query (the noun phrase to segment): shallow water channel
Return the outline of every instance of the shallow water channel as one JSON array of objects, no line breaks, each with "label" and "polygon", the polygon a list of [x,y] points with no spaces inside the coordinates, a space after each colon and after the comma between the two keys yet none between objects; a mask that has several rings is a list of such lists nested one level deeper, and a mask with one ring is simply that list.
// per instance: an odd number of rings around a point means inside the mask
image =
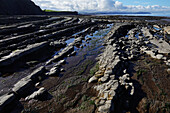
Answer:
[{"label": "shallow water channel", "polygon": [[[85,73],[87,68],[88,68],[88,65],[91,65],[95,63],[96,62],[95,58],[101,53],[103,48],[102,44],[104,39],[104,36],[110,31],[112,24],[110,24],[109,23],[108,28],[100,30],[95,31],[93,34],[89,35],[89,34],[85,36],[85,40],[82,41],[82,43],[79,47],[75,47],[75,50],[77,53],[75,56],[69,57],[66,59],[66,65],[64,65],[64,70],[65,68],[66,72],[62,74],[68,74],[71,70],[72,75],[75,71],[75,74],[81,75],[81,74]],[[70,40],[75,41],[72,39],[68,40],[70,41],[71,44],[71,42]]]},{"label": "shallow water channel", "polygon": [[[62,67],[64,70],[65,71],[60,73],[60,77],[51,77],[45,80],[42,84],[42,86],[51,91],[54,91],[58,88],[56,87],[60,87],[60,86],[64,80],[68,79],[72,79],[78,77],[78,76],[80,77],[81,76],[82,78],[88,76],[89,73],[91,68],[95,65],[97,61],[96,58],[102,51],[104,47],[102,44],[103,44],[104,38],[111,29],[111,28],[113,25],[114,24],[109,24],[108,23],[107,28],[98,30],[93,33],[87,34],[85,37],[85,38],[79,46],[74,47],[74,51],[76,51],[76,54],[73,56],[67,57],[65,58],[66,62],[66,64],[62,65]],[[71,43],[76,39],[72,38],[66,41],[67,45]],[[69,80],[71,81],[73,80]],[[71,82],[70,84],[72,84]]]},{"label": "shallow water channel", "polygon": [[[101,53],[103,48],[102,43],[104,39],[104,37],[110,30],[112,26],[112,24],[109,24],[108,23],[107,28],[95,31],[94,33],[87,34],[82,42],[80,46],[74,47],[74,51],[76,51],[76,53],[74,56],[66,57],[66,64],[61,67],[66,71],[62,72],[61,73],[59,79],[58,76],[50,77],[43,82],[44,84],[45,82],[44,87],[48,89],[54,86],[56,86],[56,84],[57,80],[62,78],[76,75],[80,75],[89,73],[90,68],[92,68],[96,62],[95,58]],[[10,92],[14,84],[19,80],[31,73],[33,70],[42,65],[44,65],[43,61],[42,63],[40,63],[34,67],[32,67],[23,71],[15,72],[17,73],[12,74],[12,76],[2,77],[0,77],[0,95],[2,95],[8,92]],[[66,41],[67,45],[71,43],[75,40],[75,38],[71,38],[67,40]],[[53,56],[57,54],[63,50],[65,48],[61,48],[52,55]],[[73,36],[83,32],[85,31],[83,29],[82,31],[75,34]],[[52,82],[50,81],[54,81],[55,80],[56,82]]]}]

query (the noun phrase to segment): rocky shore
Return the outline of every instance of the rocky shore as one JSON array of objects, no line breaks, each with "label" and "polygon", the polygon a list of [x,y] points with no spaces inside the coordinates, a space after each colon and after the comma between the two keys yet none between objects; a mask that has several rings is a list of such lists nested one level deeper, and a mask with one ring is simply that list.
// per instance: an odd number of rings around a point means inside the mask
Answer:
[{"label": "rocky shore", "polygon": [[[138,112],[162,112],[169,113],[169,80],[170,68],[169,22],[164,20],[170,18],[162,17],[140,17],[114,16],[15,16],[11,17],[5,16],[6,17],[1,16],[0,20],[7,20],[0,22],[0,107],[0,112],[4,113],[9,112],[55,112],[53,113],[74,112],[81,113],[86,112],[107,113],[114,112],[118,113],[131,112],[133,113]],[[10,18],[8,23],[7,18]]]}]

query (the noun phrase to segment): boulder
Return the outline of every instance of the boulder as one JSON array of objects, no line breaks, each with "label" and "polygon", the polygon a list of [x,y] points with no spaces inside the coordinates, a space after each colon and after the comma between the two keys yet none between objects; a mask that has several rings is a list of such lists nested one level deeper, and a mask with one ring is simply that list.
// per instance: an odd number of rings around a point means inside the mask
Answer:
[{"label": "boulder", "polygon": [[145,50],[144,52],[148,54],[153,58],[156,58],[155,53],[150,50]]},{"label": "boulder", "polygon": [[169,58],[168,63],[170,63],[170,59]]},{"label": "boulder", "polygon": [[51,67],[49,74],[48,72],[48,76],[50,76],[59,75],[59,71],[60,72],[58,67],[53,67],[52,69]]},{"label": "boulder", "polygon": [[36,91],[30,95],[25,98],[26,102],[28,100],[41,98],[46,91],[44,87],[41,88],[37,91]]},{"label": "boulder", "polygon": [[167,64],[165,65],[170,66],[170,63],[168,62],[165,63]]},{"label": "boulder", "polygon": [[117,90],[119,86],[119,84],[117,80],[114,80],[112,84],[111,83],[111,88],[109,89],[113,90]]},{"label": "boulder", "polygon": [[167,71],[168,74],[170,74],[170,68],[168,68]]},{"label": "boulder", "polygon": [[75,39],[74,42],[76,44],[80,44],[82,42],[83,38],[84,37],[79,37]]},{"label": "boulder", "polygon": [[116,77],[115,75],[110,75],[110,77],[113,81]]},{"label": "boulder", "polygon": [[131,88],[130,95],[134,95],[134,90],[135,92],[134,88],[135,90],[134,86],[131,86]]},{"label": "boulder", "polygon": [[162,59],[163,57],[163,55],[161,54],[157,54],[156,57],[158,59]]},{"label": "boulder", "polygon": [[110,78],[108,76],[104,76],[100,78],[101,82],[105,82]]},{"label": "boulder", "polygon": [[99,102],[99,105],[104,105],[106,101],[103,99],[102,98]]},{"label": "boulder", "polygon": [[51,42],[50,45],[51,46],[58,48],[61,48],[66,46],[67,45],[66,42],[65,42],[53,41],[55,42]]},{"label": "boulder", "polygon": [[111,70],[107,70],[106,69],[105,74],[112,74],[114,72]]},{"label": "boulder", "polygon": [[130,78],[129,74],[124,74],[123,76],[119,77],[121,85],[125,85],[126,83],[126,81],[130,80]]},{"label": "boulder", "polygon": [[157,28],[161,28],[157,25],[153,25],[153,27]]},{"label": "boulder", "polygon": [[111,104],[104,104],[106,105],[99,106],[98,111],[99,112],[105,113],[109,113],[110,112]]},{"label": "boulder", "polygon": [[109,93],[110,97],[108,97],[108,100],[112,100],[113,98],[116,94],[115,90],[110,90]]}]

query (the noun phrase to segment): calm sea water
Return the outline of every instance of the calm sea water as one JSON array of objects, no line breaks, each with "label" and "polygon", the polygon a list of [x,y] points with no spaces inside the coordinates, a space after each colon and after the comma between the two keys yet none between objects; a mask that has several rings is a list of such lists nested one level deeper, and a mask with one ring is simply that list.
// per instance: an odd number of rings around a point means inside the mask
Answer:
[{"label": "calm sea water", "polygon": [[[154,13],[150,14],[103,14],[106,15],[122,15],[135,16],[161,16],[170,17],[170,13]],[[102,14],[101,13],[101,15],[102,15]]]}]

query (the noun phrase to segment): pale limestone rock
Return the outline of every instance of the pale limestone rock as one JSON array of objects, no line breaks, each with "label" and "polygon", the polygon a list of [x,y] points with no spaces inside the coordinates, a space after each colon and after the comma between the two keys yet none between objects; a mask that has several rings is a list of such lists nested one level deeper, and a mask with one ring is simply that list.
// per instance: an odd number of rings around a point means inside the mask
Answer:
[{"label": "pale limestone rock", "polygon": [[89,80],[88,82],[90,83],[95,82],[98,80],[96,76],[92,76]]}]

